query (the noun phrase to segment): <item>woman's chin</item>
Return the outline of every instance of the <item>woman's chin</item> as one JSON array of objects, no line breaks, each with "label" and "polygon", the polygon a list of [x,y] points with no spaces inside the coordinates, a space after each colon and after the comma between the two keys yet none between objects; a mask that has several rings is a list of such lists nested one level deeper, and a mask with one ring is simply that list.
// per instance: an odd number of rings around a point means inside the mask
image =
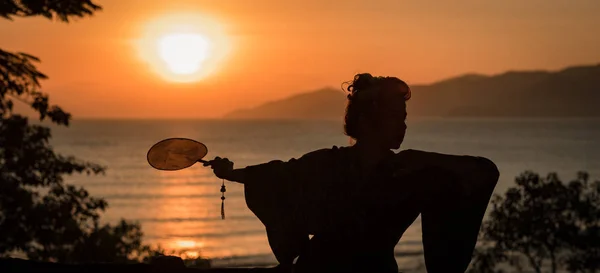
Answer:
[{"label": "woman's chin", "polygon": [[402,142],[397,142],[399,143],[395,143],[391,145],[390,144],[390,149],[395,150],[399,149],[401,146]]},{"label": "woman's chin", "polygon": [[403,137],[399,139],[396,139],[398,140],[392,142],[391,149],[399,149],[401,146],[403,142],[404,138]]}]

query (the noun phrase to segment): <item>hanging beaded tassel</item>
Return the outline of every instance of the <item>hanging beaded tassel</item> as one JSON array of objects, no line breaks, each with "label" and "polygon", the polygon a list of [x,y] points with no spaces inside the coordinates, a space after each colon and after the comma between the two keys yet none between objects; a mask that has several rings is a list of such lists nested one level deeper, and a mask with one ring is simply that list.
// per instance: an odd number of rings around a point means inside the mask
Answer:
[{"label": "hanging beaded tassel", "polygon": [[222,184],[220,192],[222,193],[221,200],[222,200],[221,207],[221,215],[222,219],[225,219],[224,202],[225,198],[226,199],[224,195],[226,191],[225,185],[224,182],[224,178],[223,180],[223,184]]}]

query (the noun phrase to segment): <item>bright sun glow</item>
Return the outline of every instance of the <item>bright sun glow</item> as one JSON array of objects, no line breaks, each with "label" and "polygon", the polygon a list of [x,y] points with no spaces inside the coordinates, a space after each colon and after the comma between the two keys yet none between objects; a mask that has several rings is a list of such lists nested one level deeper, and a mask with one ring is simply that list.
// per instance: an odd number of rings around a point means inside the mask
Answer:
[{"label": "bright sun glow", "polygon": [[196,14],[172,14],[144,24],[142,36],[135,41],[135,46],[139,53],[140,58],[156,73],[164,79],[173,82],[195,82],[203,79],[221,69],[226,58],[231,50],[231,44],[222,25],[207,17]]},{"label": "bright sun glow", "polygon": [[162,38],[158,42],[158,47],[159,55],[171,71],[176,74],[187,75],[197,72],[201,68],[202,64],[207,57],[209,46],[208,41],[203,37],[197,34],[189,33],[180,33],[176,34],[169,34]]}]

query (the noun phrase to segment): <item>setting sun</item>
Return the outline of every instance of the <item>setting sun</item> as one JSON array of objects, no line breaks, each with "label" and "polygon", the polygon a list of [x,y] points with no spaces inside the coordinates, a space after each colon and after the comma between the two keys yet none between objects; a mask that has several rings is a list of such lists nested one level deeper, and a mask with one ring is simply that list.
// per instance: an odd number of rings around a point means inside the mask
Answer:
[{"label": "setting sun", "polygon": [[209,47],[209,43],[205,38],[197,34],[181,33],[167,35],[159,40],[158,45],[159,55],[173,73],[178,74],[186,75],[194,73],[201,69],[202,63],[207,57]]},{"label": "setting sun", "polygon": [[136,40],[135,46],[142,61],[148,64],[150,69],[166,80],[172,82],[193,82],[200,81],[223,67],[223,62],[231,50],[231,44],[221,24],[205,16],[194,14],[175,14],[144,23],[142,36]]}]

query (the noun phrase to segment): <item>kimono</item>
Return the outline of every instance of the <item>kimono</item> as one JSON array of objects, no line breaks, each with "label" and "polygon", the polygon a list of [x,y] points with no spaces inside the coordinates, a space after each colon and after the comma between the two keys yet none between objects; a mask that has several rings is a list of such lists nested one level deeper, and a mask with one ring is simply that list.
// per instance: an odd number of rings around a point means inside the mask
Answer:
[{"label": "kimono", "polygon": [[[421,215],[425,261],[428,272],[464,272],[469,264],[484,214],[499,176],[497,168],[491,161],[480,157],[443,155],[459,162],[460,169],[456,170],[435,166],[407,167],[411,157],[391,151],[372,173],[362,179],[360,175],[358,161],[348,147],[335,147],[317,150],[287,161],[277,160],[244,168],[244,187],[246,204],[265,226],[270,247],[280,264],[289,265],[298,257],[295,272],[399,272],[394,255],[394,248],[407,228]],[[411,150],[414,155],[422,152]]]}]

